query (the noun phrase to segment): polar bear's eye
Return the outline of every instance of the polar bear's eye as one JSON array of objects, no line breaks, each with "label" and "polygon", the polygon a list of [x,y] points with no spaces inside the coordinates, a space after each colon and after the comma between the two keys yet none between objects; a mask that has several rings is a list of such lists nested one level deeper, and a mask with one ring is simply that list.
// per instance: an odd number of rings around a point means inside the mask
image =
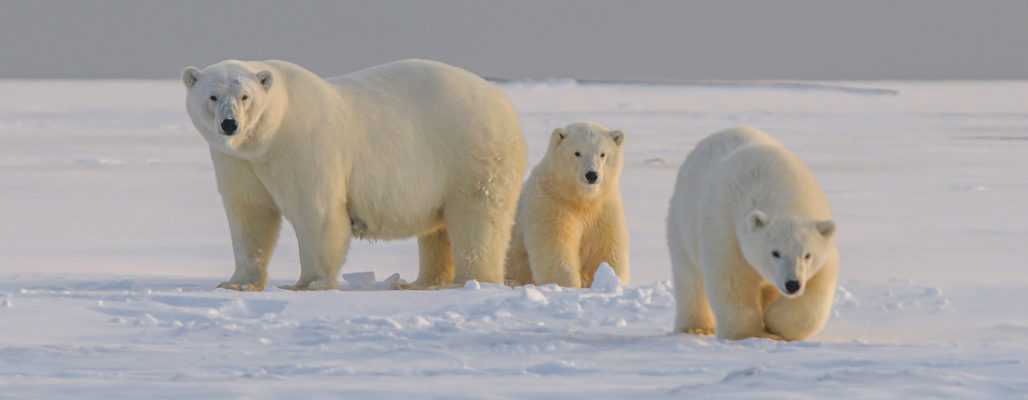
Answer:
[{"label": "polar bear's eye", "polygon": [[241,98],[242,101],[247,101],[249,98],[249,96],[247,95],[243,95]]},{"label": "polar bear's eye", "polygon": [[601,153],[601,158],[605,158],[605,153]]},{"label": "polar bear's eye", "polygon": [[216,101],[218,100],[217,96],[213,96],[213,95],[208,98],[212,101]]},{"label": "polar bear's eye", "polygon": [[772,256],[775,258],[780,258],[781,255],[780,255],[779,251],[775,250],[773,251],[772,252]]},{"label": "polar bear's eye", "polygon": [[809,261],[812,257],[813,256],[809,253],[807,253],[804,255],[804,259]]},{"label": "polar bear's eye", "polygon": [[580,152],[575,152],[574,154],[576,157],[580,157]]}]

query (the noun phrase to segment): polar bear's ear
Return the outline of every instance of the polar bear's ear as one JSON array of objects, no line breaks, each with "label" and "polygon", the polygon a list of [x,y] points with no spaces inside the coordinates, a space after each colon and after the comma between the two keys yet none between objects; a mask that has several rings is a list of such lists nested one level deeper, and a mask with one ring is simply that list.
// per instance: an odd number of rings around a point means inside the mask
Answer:
[{"label": "polar bear's ear", "polygon": [[272,86],[273,80],[273,76],[270,71],[264,70],[266,71],[261,71],[256,74],[256,76],[261,85],[267,90]]},{"label": "polar bear's ear", "polygon": [[619,130],[615,130],[615,131],[608,132],[611,138],[618,146],[622,145],[624,138],[624,134],[623,132]]},{"label": "polar bear's ear", "polygon": [[182,73],[182,81],[186,88],[192,88],[198,80],[199,74],[199,70],[192,66],[187,66]]},{"label": "polar bear's ear", "polygon": [[557,128],[551,133],[550,148],[554,148],[562,142],[566,137],[565,131],[561,128]]},{"label": "polar bear's ear", "polygon": [[748,225],[751,231],[755,231],[766,226],[768,222],[768,218],[766,214],[759,210],[754,210],[747,216]]},{"label": "polar bear's ear", "polygon": [[822,221],[819,221],[814,224],[819,233],[826,238],[832,237],[836,229],[836,224],[831,220],[826,220]]}]

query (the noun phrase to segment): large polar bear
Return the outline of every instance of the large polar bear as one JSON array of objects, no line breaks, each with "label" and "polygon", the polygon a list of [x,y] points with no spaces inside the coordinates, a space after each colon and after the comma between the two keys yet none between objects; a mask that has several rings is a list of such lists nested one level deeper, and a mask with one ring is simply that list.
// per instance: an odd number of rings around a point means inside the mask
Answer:
[{"label": "large polar bear", "polygon": [[625,135],[620,131],[613,131],[596,123],[576,123],[555,130],[551,135],[548,149],[542,161],[533,170],[523,189],[507,261],[507,279],[515,284],[533,283],[540,284],[554,283],[567,287],[589,287],[599,265],[604,262],[611,265],[622,282],[629,281],[628,238],[619,188],[619,178],[623,163],[622,145]]},{"label": "large polar bear", "polygon": [[266,268],[278,235],[282,216],[294,226],[299,242],[302,269],[298,281],[288,289],[334,289],[352,236],[371,239],[419,238],[420,272],[414,287],[435,287],[473,279],[502,283],[504,260],[526,162],[524,140],[514,108],[501,90],[465,70],[432,61],[412,60],[394,62],[326,80],[297,65],[281,61],[242,61],[228,60],[200,69],[186,67],[182,79],[188,89],[187,110],[196,128],[208,142],[231,232],[236,264],[234,275],[219,287],[240,290],[263,290],[267,280]]},{"label": "large polar bear", "polygon": [[699,142],[680,169],[670,207],[667,229],[677,305],[675,331],[710,334],[716,329],[717,337],[729,339],[760,337],[800,340],[817,333],[823,326],[830,312],[837,281],[838,255],[833,238],[835,230],[826,196],[804,163],[769,135],[754,129],[742,127],[717,133]]}]

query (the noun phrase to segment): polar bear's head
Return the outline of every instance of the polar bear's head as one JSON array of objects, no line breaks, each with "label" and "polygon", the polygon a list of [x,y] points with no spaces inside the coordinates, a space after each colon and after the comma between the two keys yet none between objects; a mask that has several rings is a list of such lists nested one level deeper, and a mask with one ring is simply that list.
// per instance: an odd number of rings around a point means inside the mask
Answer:
[{"label": "polar bear's head", "polygon": [[213,148],[232,156],[247,159],[259,157],[266,151],[281,119],[283,111],[281,89],[275,83],[275,74],[271,69],[263,68],[261,64],[231,60],[227,60],[201,69],[186,67],[182,74],[182,80],[187,90],[187,110],[196,128]]},{"label": "polar bear's head", "polygon": [[586,197],[596,196],[611,187],[610,182],[616,183],[622,167],[622,147],[624,135],[621,131],[611,130],[601,125],[593,123],[575,123],[553,131],[548,149],[545,157],[551,174],[561,182],[561,187],[565,190],[571,190]]},{"label": "polar bear's head", "polygon": [[807,280],[814,276],[828,260],[834,247],[833,238],[836,226],[832,220],[822,220],[818,221],[793,217],[772,217],[759,210],[749,212],[738,228],[739,245],[745,259],[767,281],[775,286],[781,294],[787,297],[796,297],[803,294]]}]

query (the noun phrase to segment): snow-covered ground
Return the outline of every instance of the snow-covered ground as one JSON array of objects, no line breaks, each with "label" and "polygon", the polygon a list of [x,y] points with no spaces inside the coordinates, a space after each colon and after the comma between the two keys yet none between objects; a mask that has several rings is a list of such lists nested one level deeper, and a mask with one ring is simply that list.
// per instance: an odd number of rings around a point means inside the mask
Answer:
[{"label": "snow-covered ground", "polygon": [[[532,164],[540,159],[551,129],[573,121],[593,120],[627,131],[623,192],[632,240],[633,283],[620,292],[482,286],[429,292],[369,290],[299,293],[272,289],[263,293],[239,293],[213,289],[232,272],[230,242],[206,146],[186,118],[183,88],[176,82],[0,81],[0,393],[0,398],[676,398],[1028,398],[1028,99],[1027,82],[760,84],[701,84],[682,86],[578,85],[570,81],[504,84],[521,112]],[[664,219],[677,167],[695,143],[710,132],[746,123],[772,132],[810,164],[831,199],[839,227],[843,274],[834,313],[825,331],[808,342],[738,341],[669,334],[674,304],[669,292],[669,263],[664,237]],[[343,272],[375,271],[379,280],[394,273],[411,280],[416,274],[416,245],[408,242],[356,242]],[[270,269],[276,284],[291,283],[299,273],[295,238],[286,230]]]}]

